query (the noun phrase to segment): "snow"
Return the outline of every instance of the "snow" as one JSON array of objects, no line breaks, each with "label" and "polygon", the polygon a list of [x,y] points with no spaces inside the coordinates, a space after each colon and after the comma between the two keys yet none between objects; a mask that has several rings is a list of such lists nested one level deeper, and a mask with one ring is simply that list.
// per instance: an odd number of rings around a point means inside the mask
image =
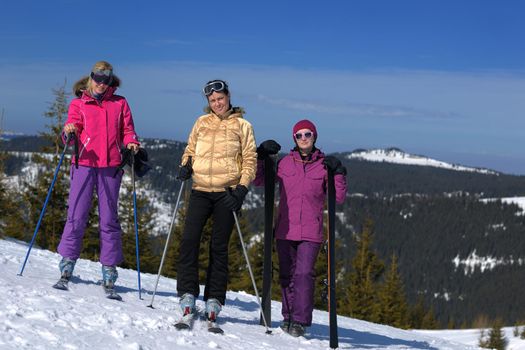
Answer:
[{"label": "snow", "polygon": [[429,158],[407,153],[395,148],[390,149],[377,149],[354,151],[346,157],[349,159],[361,159],[374,162],[386,162],[399,164],[438,167],[451,170],[482,173],[496,175],[499,173],[487,169],[468,167],[449,163]]},{"label": "snow", "polygon": [[510,204],[514,204],[518,205],[521,209],[521,215],[525,215],[525,197],[507,197],[505,198],[501,198],[501,201],[504,203]]},{"label": "snow", "polygon": [[[221,325],[225,332],[224,336],[208,333],[204,322],[197,320],[192,331],[177,331],[173,325],[181,315],[176,294],[176,281],[161,276],[154,302],[154,308],[149,308],[156,278],[154,274],[141,274],[142,300],[138,296],[136,271],[119,268],[118,292],[124,297],[122,302],[106,299],[98,282],[100,278],[100,263],[79,259],[69,291],[54,290],[51,286],[58,278],[59,255],[33,247],[22,277],[18,275],[27,251],[27,243],[12,240],[0,240],[0,314],[0,349],[85,349],[112,348],[136,350],[157,349],[298,349],[329,349],[329,318],[327,312],[314,310],[313,325],[308,330],[306,337],[294,338],[282,332],[278,327],[280,320],[280,302],[272,301],[272,335],[265,334],[265,327],[259,325],[259,308],[255,297],[245,292],[228,292],[227,301],[220,315]],[[411,349],[456,350],[476,349],[480,331],[409,331],[339,316],[338,321],[339,349]],[[506,329],[513,349],[525,349],[525,341],[511,336],[512,329]],[[205,305],[199,300],[196,307],[202,309]]]},{"label": "snow", "polygon": [[482,199],[482,202],[487,202],[499,200],[503,203],[510,204],[515,204],[522,210],[516,214],[519,215],[525,215],[525,197],[504,197],[502,198],[488,198]]}]

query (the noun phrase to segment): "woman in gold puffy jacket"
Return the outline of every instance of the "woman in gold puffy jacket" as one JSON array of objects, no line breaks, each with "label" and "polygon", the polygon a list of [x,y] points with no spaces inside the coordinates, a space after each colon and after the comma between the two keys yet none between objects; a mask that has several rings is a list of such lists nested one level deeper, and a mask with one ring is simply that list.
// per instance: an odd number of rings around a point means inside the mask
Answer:
[{"label": "woman in gold puffy jacket", "polygon": [[256,145],[252,125],[242,117],[244,112],[240,107],[232,107],[227,83],[222,80],[213,80],[204,85],[203,92],[207,99],[208,105],[205,110],[206,114],[198,118],[190,133],[177,178],[182,181],[192,178],[193,183],[179,253],[177,272],[177,290],[183,315],[195,313],[195,299],[199,296],[198,259],[201,235],[207,219],[212,216],[213,224],[205,289],[203,298],[206,303],[206,314],[210,320],[215,320],[225,302],[228,276],[228,244],[233,227],[235,223],[232,211],[239,211],[248,191],[248,186],[255,177],[257,160]]}]

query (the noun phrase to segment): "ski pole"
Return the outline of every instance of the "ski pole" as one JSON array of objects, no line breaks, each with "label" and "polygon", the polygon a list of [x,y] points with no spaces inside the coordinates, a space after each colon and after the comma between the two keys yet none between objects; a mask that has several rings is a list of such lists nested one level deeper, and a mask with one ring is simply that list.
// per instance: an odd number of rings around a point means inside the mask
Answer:
[{"label": "ski pole", "polygon": [[184,186],[185,181],[181,181],[181,184],[177,199],[174,210],[172,215],[172,219],[170,225],[164,249],[159,268],[156,280],[155,286],[150,305],[148,305],[148,307],[153,308],[153,303],[156,293],[161,273],[168,246],[172,230],[175,220],[180,201]]},{"label": "ski pole", "polygon": [[75,168],[78,169],[79,150],[78,138],[76,137],[74,137],[74,146],[75,164]]},{"label": "ski pole", "polygon": [[327,168],[328,184],[327,198],[328,206],[328,299],[329,303],[328,307],[329,313],[330,340],[329,342],[332,349],[338,348],[338,337],[337,322],[336,299],[335,256],[335,182],[333,170]]},{"label": "ski pole", "polygon": [[64,147],[60,157],[59,162],[56,168],[52,182],[50,186],[42,209],[40,215],[39,219],[35,228],[34,233],[26,254],[24,262],[18,275],[21,276],[23,272],[36,237],[47,206],[49,200],[60,168],[70,140],[75,137],[75,133],[69,133],[66,137],[66,139]]},{"label": "ski pole", "polygon": [[249,272],[253,285],[258,303],[260,308],[260,312],[266,328],[266,334],[271,334],[272,331],[268,328],[268,323],[267,323],[265,315],[263,311],[258,291],[254,277],[249,260],[249,259],[245,246],[238,219],[235,210],[232,210],[240,240],[243,251],[247,264]]},{"label": "ski pole", "polygon": [[136,243],[136,258],[137,266],[138,282],[139,300],[142,300],[141,293],[141,285],[140,266],[139,243],[138,223],[137,216],[137,203],[136,199],[135,176],[135,159],[133,150],[131,150],[131,169],[132,175],[133,197],[134,219],[134,223]]}]

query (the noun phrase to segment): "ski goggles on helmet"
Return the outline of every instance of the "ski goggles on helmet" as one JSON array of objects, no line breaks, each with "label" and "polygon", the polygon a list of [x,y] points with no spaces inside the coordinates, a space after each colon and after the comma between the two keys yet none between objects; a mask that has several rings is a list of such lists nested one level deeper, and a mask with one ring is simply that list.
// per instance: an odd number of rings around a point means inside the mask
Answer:
[{"label": "ski goggles on helmet", "polygon": [[204,86],[203,91],[206,97],[210,95],[214,92],[221,92],[227,89],[227,85],[224,81],[216,80],[218,81],[213,81]]},{"label": "ski goggles on helmet", "polygon": [[308,131],[310,132],[301,133],[297,133],[293,136],[295,136],[295,139],[300,140],[304,135],[304,138],[309,139],[313,136],[313,132]]},{"label": "ski goggles on helmet", "polygon": [[112,71],[110,70],[97,70],[91,72],[90,76],[96,83],[101,84],[109,85],[112,81]]}]

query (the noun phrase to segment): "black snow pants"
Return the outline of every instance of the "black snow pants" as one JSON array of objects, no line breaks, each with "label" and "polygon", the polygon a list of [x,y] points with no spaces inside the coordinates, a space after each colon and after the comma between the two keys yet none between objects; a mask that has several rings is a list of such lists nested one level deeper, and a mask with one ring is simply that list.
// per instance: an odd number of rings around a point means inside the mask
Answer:
[{"label": "black snow pants", "polygon": [[198,263],[201,235],[207,220],[211,217],[213,221],[209,255],[209,259],[204,294],[204,301],[214,297],[224,306],[226,296],[228,273],[228,249],[229,241],[235,221],[231,210],[224,205],[225,192],[207,192],[192,190],[189,201],[179,252],[177,271],[177,291],[180,298],[186,293],[192,293],[197,299],[199,295],[199,274]]}]

